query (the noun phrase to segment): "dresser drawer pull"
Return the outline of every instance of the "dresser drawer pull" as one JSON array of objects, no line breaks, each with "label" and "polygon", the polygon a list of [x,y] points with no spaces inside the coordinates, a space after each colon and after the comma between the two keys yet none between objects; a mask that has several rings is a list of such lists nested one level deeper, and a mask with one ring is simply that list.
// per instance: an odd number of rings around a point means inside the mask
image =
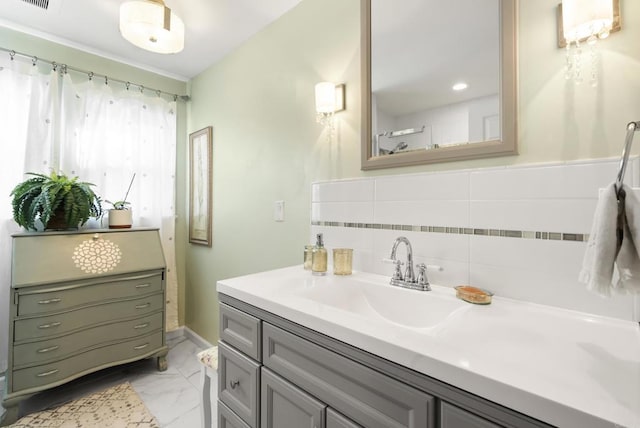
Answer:
[{"label": "dresser drawer pull", "polygon": [[47,348],[44,348],[37,350],[37,353],[41,354],[53,351],[59,349],[59,347],[58,345]]},{"label": "dresser drawer pull", "polygon": [[58,298],[54,298],[52,299],[42,300],[38,301],[38,304],[47,304],[58,303],[62,301],[62,299]]},{"label": "dresser drawer pull", "polygon": [[37,327],[40,329],[47,329],[57,327],[61,325],[61,323],[59,322],[54,322],[52,323],[40,325]]},{"label": "dresser drawer pull", "polygon": [[150,303],[148,302],[144,304],[142,304],[136,305],[135,308],[138,309],[142,309],[146,308],[150,306]]},{"label": "dresser drawer pull", "polygon": [[231,389],[234,389],[239,385],[240,381],[238,380],[231,380],[229,384],[230,384]]},{"label": "dresser drawer pull", "polygon": [[136,350],[140,350],[145,348],[149,346],[149,343],[145,343],[145,344],[136,346],[132,349]]},{"label": "dresser drawer pull", "polygon": [[141,329],[145,328],[149,326],[149,323],[142,323],[144,324],[140,324],[133,327],[135,329]]},{"label": "dresser drawer pull", "polygon": [[54,369],[47,372],[45,372],[35,375],[38,377],[44,377],[52,375],[58,372],[60,370],[56,369]]},{"label": "dresser drawer pull", "polygon": [[138,289],[150,287],[152,285],[149,283],[145,283],[143,284],[139,284],[134,287]]}]

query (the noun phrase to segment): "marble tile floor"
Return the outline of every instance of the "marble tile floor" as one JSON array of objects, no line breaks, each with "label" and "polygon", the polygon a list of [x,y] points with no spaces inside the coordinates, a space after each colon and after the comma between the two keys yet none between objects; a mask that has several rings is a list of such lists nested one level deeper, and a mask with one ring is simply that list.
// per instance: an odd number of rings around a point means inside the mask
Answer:
[{"label": "marble tile floor", "polygon": [[[201,424],[200,403],[200,365],[195,356],[202,349],[187,337],[179,336],[167,340],[169,347],[167,372],[157,372],[155,359],[144,360],[103,370],[83,377],[56,388],[36,394],[20,404],[20,415],[22,415],[52,407],[123,382],[129,381],[148,409],[156,418],[162,428],[199,428]],[[213,403],[217,402],[217,379],[212,379],[211,394]],[[217,418],[216,409],[214,404],[212,418],[215,426]],[[0,383],[0,399],[4,391],[3,379]]]}]

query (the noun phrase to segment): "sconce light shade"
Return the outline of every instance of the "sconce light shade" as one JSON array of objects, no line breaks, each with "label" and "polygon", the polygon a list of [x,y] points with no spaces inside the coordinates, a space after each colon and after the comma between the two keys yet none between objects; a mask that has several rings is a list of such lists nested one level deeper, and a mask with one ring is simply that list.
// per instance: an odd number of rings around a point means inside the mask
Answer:
[{"label": "sconce light shade", "polygon": [[321,82],[315,85],[315,95],[316,109],[317,113],[333,113],[336,109],[336,85],[331,82]]},{"label": "sconce light shade", "polygon": [[123,2],[120,7],[120,32],[125,39],[136,46],[152,52],[164,54],[177,53],[184,49],[184,33],[185,29],[183,21],[168,8],[162,0],[136,0]]},{"label": "sconce light shade", "polygon": [[594,36],[601,38],[607,37],[613,28],[614,18],[614,11],[613,0],[562,0],[562,15],[563,35],[567,43],[584,40]]}]

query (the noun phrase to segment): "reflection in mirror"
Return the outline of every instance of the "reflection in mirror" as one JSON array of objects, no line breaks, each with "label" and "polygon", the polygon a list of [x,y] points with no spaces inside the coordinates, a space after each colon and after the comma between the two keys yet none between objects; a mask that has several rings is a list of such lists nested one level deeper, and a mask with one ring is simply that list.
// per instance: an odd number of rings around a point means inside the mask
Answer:
[{"label": "reflection in mirror", "polygon": [[362,170],[512,154],[516,154],[515,45],[515,0],[405,0],[401,3],[378,0],[362,0],[363,88],[363,133]]}]

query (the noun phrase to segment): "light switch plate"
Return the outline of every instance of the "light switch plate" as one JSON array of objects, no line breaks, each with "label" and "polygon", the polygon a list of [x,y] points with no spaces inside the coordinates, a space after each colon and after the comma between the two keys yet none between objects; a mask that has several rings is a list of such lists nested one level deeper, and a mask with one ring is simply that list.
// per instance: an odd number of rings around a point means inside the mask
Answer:
[{"label": "light switch plate", "polygon": [[277,222],[283,222],[284,220],[284,215],[285,205],[284,201],[280,200],[281,201],[275,201],[274,204],[274,220]]}]

